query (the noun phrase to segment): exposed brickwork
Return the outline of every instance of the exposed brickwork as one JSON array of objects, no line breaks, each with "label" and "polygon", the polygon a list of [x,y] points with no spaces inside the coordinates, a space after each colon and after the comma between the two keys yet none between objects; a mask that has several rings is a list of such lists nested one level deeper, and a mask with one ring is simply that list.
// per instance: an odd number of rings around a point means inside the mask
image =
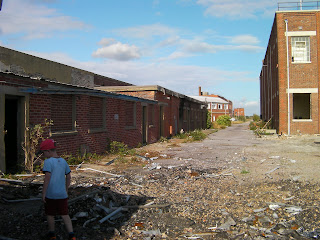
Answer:
[{"label": "exposed brickwork", "polygon": [[[290,89],[319,89],[319,65],[320,61],[318,57],[319,47],[319,32],[320,28],[319,23],[319,11],[292,11],[290,12],[277,12],[274,21],[263,65],[260,76],[260,99],[261,117],[266,121],[272,117],[272,121],[273,127],[277,129],[279,133],[288,133],[288,98],[287,89],[288,85],[287,62],[286,27],[285,20],[288,20],[288,32],[299,32],[316,31],[316,36],[310,35],[310,63],[297,63],[292,61],[291,44],[291,36],[288,37],[289,60],[289,71]],[[311,93],[311,119],[307,121],[297,121],[293,119],[293,93],[290,94],[290,133],[294,134],[298,133],[309,134],[319,133],[319,93]]]},{"label": "exposed brickwork", "polygon": [[237,117],[241,116],[245,116],[244,108],[235,108],[234,111],[234,116]]},{"label": "exposed brickwork", "polygon": [[95,74],[94,77],[94,84],[97,86],[131,86],[133,85],[122,81],[121,81],[107,77]]}]

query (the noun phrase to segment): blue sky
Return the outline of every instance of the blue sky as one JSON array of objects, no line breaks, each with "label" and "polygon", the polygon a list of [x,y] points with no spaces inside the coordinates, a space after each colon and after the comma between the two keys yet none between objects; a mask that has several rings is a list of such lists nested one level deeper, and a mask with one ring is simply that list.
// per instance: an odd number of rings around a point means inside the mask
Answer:
[{"label": "blue sky", "polygon": [[2,9],[0,13],[0,45],[6,47],[83,69],[137,85],[159,85],[186,95],[198,95],[198,87],[202,86],[202,91],[221,95],[233,101],[235,107],[244,107],[247,115],[260,114],[259,105],[260,92],[259,87],[259,76],[271,29],[278,1],[273,0],[117,0],[3,0]]}]

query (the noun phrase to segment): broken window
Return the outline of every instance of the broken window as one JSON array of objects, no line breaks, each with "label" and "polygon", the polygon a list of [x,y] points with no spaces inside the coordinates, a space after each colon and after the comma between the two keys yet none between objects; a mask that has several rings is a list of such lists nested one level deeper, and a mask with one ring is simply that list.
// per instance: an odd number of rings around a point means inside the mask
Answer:
[{"label": "broken window", "polygon": [[292,45],[292,62],[299,63],[310,62],[310,37],[292,37],[291,43]]},{"label": "broken window", "polygon": [[136,104],[137,103],[128,101],[125,105],[126,107],[126,127],[135,128],[136,126]]},{"label": "broken window", "polygon": [[310,95],[312,94],[308,93],[294,93],[293,96],[293,118],[296,119],[311,119],[311,112]]}]

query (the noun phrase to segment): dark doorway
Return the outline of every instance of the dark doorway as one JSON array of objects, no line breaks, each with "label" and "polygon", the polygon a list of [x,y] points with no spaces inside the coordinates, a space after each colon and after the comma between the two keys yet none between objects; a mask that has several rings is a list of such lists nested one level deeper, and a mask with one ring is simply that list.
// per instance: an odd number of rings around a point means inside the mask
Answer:
[{"label": "dark doorway", "polygon": [[164,136],[164,107],[162,106],[160,106],[160,123],[159,121],[160,125],[159,123],[160,128],[159,131],[160,133],[160,137]]},{"label": "dark doorway", "polygon": [[10,96],[6,96],[5,99],[5,123],[4,127],[5,131],[5,154],[6,172],[9,173],[13,173],[17,172],[19,168],[18,163],[18,158],[19,154],[18,145],[19,144],[18,137],[18,125],[19,103],[19,99],[18,97]]},{"label": "dark doorway", "polygon": [[142,123],[142,139],[143,137],[142,141],[144,145],[145,144],[147,143],[147,107],[145,106],[143,106],[143,110]]}]

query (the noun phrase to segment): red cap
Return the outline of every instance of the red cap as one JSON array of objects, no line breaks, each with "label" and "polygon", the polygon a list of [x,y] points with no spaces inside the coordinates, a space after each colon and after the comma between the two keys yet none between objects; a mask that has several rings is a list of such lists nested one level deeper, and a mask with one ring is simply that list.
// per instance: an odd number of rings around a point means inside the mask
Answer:
[{"label": "red cap", "polygon": [[52,139],[47,139],[43,141],[40,145],[40,151],[55,149],[56,148],[55,143],[56,142]]}]

